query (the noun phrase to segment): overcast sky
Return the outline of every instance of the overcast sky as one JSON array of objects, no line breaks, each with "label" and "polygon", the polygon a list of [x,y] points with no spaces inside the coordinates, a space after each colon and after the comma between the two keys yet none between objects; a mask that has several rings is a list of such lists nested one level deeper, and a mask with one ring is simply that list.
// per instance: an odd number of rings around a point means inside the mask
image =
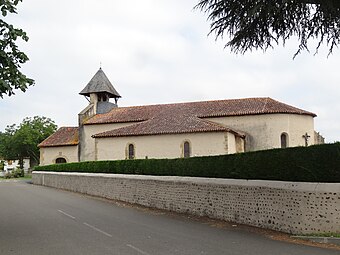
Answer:
[{"label": "overcast sky", "polygon": [[260,51],[237,55],[224,48],[223,40],[215,41],[214,36],[208,36],[209,25],[204,14],[192,9],[199,0],[132,0],[128,1],[108,0],[89,1],[85,0],[24,0],[18,7],[18,15],[10,15],[7,21],[25,30],[31,39],[26,43],[20,43],[20,48],[29,56],[30,61],[23,65],[22,71],[36,82],[35,86],[28,89],[26,93],[18,92],[13,96],[0,99],[0,130],[3,131],[7,125],[21,122],[23,118],[37,115],[49,117],[55,121],[58,126],[77,126],[77,114],[89,104],[84,97],[78,94],[86,85],[102,64],[103,70],[122,97],[118,102],[119,106],[124,106],[251,97],[270,97],[285,103],[316,113],[315,127],[329,142],[340,141],[340,49],[335,49],[333,54],[327,58],[327,47],[323,47],[315,57],[311,47],[311,53],[303,52],[294,61],[292,58],[298,47],[296,40],[290,41],[285,47],[279,46],[264,53]]}]

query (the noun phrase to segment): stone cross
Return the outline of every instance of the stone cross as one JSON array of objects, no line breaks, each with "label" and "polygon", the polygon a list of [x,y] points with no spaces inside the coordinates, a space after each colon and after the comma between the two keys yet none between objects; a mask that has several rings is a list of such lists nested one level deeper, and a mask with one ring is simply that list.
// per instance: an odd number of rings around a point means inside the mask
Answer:
[{"label": "stone cross", "polygon": [[301,137],[303,137],[305,141],[305,145],[307,148],[308,144],[308,141],[310,137],[310,134],[309,136],[307,132]]}]

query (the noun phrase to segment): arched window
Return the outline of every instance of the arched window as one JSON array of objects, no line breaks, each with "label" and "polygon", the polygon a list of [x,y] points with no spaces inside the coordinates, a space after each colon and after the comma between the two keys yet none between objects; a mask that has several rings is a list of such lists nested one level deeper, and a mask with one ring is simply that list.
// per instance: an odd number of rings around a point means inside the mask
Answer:
[{"label": "arched window", "polygon": [[281,136],[281,148],[287,148],[288,146],[288,134],[286,133],[282,133]]},{"label": "arched window", "polygon": [[128,158],[130,159],[134,159],[135,157],[135,149],[133,144],[129,144],[128,147]]},{"label": "arched window", "polygon": [[184,158],[187,158],[191,156],[191,152],[190,143],[187,141],[185,141],[183,145],[183,152]]},{"label": "arched window", "polygon": [[57,158],[55,162],[56,164],[67,163],[66,159],[62,157],[58,157],[60,158]]}]

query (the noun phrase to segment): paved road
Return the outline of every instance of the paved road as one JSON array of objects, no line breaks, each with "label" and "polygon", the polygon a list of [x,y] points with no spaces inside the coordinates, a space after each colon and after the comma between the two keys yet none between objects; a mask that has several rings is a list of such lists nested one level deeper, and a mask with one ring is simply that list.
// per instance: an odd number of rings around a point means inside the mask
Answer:
[{"label": "paved road", "polygon": [[0,255],[15,254],[63,254],[67,255],[78,254],[84,255],[88,254],[157,255],[178,254],[185,255],[214,254],[253,255],[257,254],[266,255],[279,255],[304,254],[308,255],[339,254],[339,251],[330,250],[293,244],[271,240],[262,236],[240,230],[224,228],[218,228],[182,217],[174,217],[164,214],[152,213],[130,207],[118,206],[116,204],[68,192],[45,187],[37,186],[23,182],[8,182],[0,181]]}]

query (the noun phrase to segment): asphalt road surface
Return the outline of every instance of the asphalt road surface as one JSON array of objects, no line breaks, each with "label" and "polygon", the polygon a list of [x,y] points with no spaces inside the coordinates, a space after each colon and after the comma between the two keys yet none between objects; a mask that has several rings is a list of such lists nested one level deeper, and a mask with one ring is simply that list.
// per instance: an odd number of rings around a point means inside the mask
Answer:
[{"label": "asphalt road surface", "polygon": [[220,228],[182,217],[171,216],[165,213],[154,213],[147,210],[142,210],[129,206],[125,206],[78,194],[45,187],[37,186],[23,182],[11,182],[0,181],[0,254],[30,254],[34,255],[47,254],[61,254],[66,255],[79,254],[84,255],[88,254],[155,255],[179,254],[184,255],[215,254],[256,255],[279,255],[302,254],[311,255],[340,254],[339,251],[307,246],[272,240],[261,235],[238,229],[228,228]]}]

